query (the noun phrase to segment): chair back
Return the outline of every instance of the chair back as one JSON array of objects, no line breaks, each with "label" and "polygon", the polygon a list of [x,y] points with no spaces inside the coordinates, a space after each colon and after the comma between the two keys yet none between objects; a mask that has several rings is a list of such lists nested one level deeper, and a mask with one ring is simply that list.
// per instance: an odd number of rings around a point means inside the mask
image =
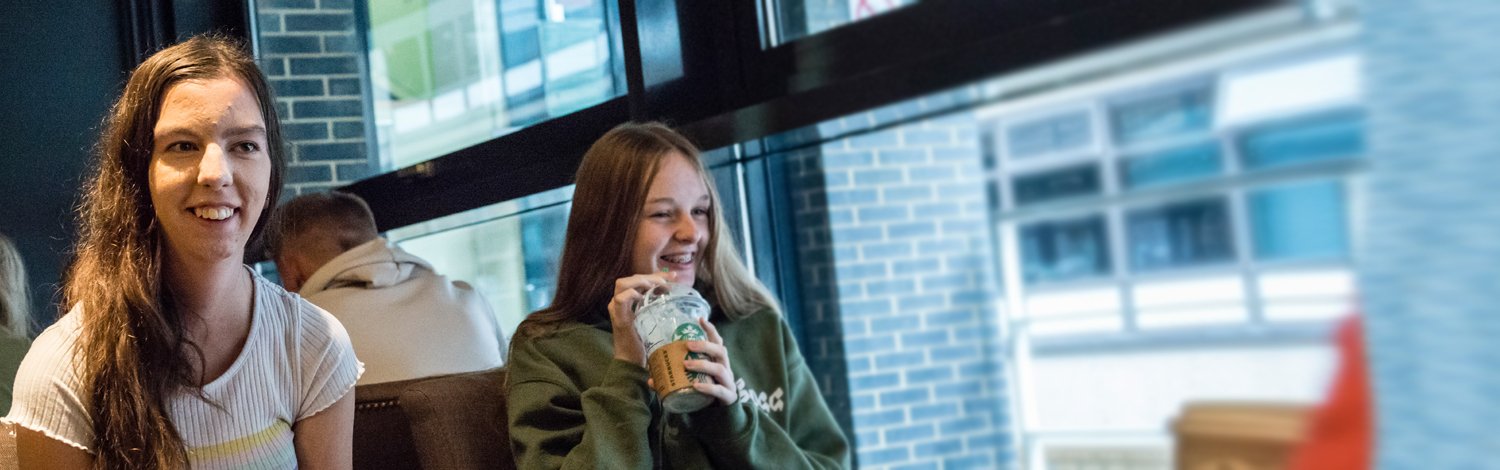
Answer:
[{"label": "chair back", "polygon": [[353,465],[355,469],[417,470],[421,468],[414,445],[409,420],[399,401],[401,391],[422,379],[360,385],[355,387],[356,403],[353,443]]},{"label": "chair back", "polygon": [[408,386],[401,392],[400,401],[410,421],[416,450],[423,469],[430,470],[508,469],[515,468],[508,440],[505,394],[506,370],[502,367],[488,370],[429,378]]}]

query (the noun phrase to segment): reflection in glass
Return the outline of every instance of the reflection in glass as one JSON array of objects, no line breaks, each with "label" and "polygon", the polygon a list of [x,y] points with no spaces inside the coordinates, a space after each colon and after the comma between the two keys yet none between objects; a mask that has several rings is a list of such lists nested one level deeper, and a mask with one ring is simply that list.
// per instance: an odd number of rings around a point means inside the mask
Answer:
[{"label": "reflection in glass", "polygon": [[407,166],[499,136],[537,122],[598,103],[624,92],[615,88],[616,63],[613,57],[603,0],[487,1],[459,0],[368,0],[370,71],[373,105],[384,169]]},{"label": "reflection in glass", "polygon": [[1012,126],[1006,132],[1007,149],[1011,158],[1020,158],[1086,147],[1092,142],[1091,126],[1087,114],[1083,112],[1075,113],[1041,119]]},{"label": "reflection in glass", "polygon": [[1111,122],[1116,140],[1123,145],[1163,138],[1186,136],[1209,131],[1212,121],[1212,94],[1210,89],[1203,87],[1116,104],[1111,108]]},{"label": "reflection in glass", "polygon": [[772,30],[779,39],[774,45],[789,42],[847,24],[864,20],[915,3],[919,0],[842,0],[838,1],[816,0],[777,0],[773,3],[776,9],[775,21],[763,26]]},{"label": "reflection in glass", "polygon": [[1225,261],[1232,259],[1233,243],[1228,218],[1227,203],[1222,199],[1209,199],[1177,203],[1158,207],[1130,211],[1127,216],[1129,258],[1133,269],[1144,270],[1186,266]]},{"label": "reflection in glass", "polygon": [[1102,216],[1097,215],[1078,219],[1053,221],[1029,224],[1020,229],[1020,240],[1023,262],[1023,275],[1027,283],[1055,281],[1106,275],[1110,268],[1104,220]]},{"label": "reflection in glass", "polygon": [[1321,181],[1292,184],[1256,190],[1249,195],[1250,211],[1256,258],[1264,260],[1318,258],[1344,256],[1348,250],[1345,198],[1339,181]]},{"label": "reflection in glass", "polygon": [[406,250],[430,261],[437,270],[453,279],[469,282],[484,296],[494,311],[501,326],[509,335],[527,314],[549,304],[555,291],[557,271],[570,203],[571,187],[494,205],[391,231],[388,236]]},{"label": "reflection in glass", "polygon": [[1259,169],[1326,160],[1358,157],[1364,150],[1364,127],[1362,115],[1356,112],[1343,112],[1334,114],[1283,122],[1247,132],[1241,140],[1241,151],[1246,169]]},{"label": "reflection in glass", "polygon": [[1013,187],[1016,207],[1033,203],[1075,196],[1095,194],[1100,193],[1100,179],[1097,165],[1091,163],[1084,165],[1043,172],[1014,178]]},{"label": "reflection in glass", "polygon": [[1122,162],[1122,183],[1125,188],[1137,188],[1197,180],[1222,173],[1222,164],[1220,148],[1216,140],[1206,143],[1131,156]]}]

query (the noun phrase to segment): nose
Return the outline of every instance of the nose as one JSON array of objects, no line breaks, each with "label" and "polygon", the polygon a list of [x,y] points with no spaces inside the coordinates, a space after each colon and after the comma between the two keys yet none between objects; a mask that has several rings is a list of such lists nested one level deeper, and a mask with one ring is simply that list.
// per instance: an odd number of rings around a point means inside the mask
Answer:
[{"label": "nose", "polygon": [[231,162],[227,153],[217,144],[208,144],[205,149],[198,166],[198,175],[197,182],[201,185],[215,188],[229,186],[233,181]]},{"label": "nose", "polygon": [[687,243],[695,243],[707,232],[703,222],[694,217],[680,217],[674,232],[674,238],[679,241]]}]

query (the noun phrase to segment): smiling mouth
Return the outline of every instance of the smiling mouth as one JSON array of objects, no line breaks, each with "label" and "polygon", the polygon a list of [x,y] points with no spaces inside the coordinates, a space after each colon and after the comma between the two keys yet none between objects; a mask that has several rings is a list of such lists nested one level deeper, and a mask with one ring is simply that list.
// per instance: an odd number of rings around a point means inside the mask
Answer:
[{"label": "smiling mouth", "polygon": [[690,253],[688,254],[672,255],[659,257],[659,259],[669,264],[678,265],[687,265],[694,261],[694,255]]},{"label": "smiling mouth", "polygon": [[198,207],[192,209],[193,214],[199,218],[207,220],[220,221],[227,219],[235,214],[236,209],[225,207]]}]

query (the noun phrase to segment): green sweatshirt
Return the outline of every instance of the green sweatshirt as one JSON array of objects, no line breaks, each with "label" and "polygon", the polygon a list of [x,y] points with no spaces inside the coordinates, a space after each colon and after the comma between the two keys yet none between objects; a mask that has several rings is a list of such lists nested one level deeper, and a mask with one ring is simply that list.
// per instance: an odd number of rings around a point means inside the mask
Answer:
[{"label": "green sweatshirt", "polygon": [[614,359],[610,324],[570,324],[539,338],[517,338],[509,362],[508,414],[511,445],[519,469],[556,468],[696,469],[705,468],[849,468],[849,444],[821,397],[815,381],[781,316],[768,311],[730,322],[716,310],[713,322],[725,341],[740,400],[732,406],[716,404],[689,414],[665,414],[647,384],[648,372],[640,365]]}]

